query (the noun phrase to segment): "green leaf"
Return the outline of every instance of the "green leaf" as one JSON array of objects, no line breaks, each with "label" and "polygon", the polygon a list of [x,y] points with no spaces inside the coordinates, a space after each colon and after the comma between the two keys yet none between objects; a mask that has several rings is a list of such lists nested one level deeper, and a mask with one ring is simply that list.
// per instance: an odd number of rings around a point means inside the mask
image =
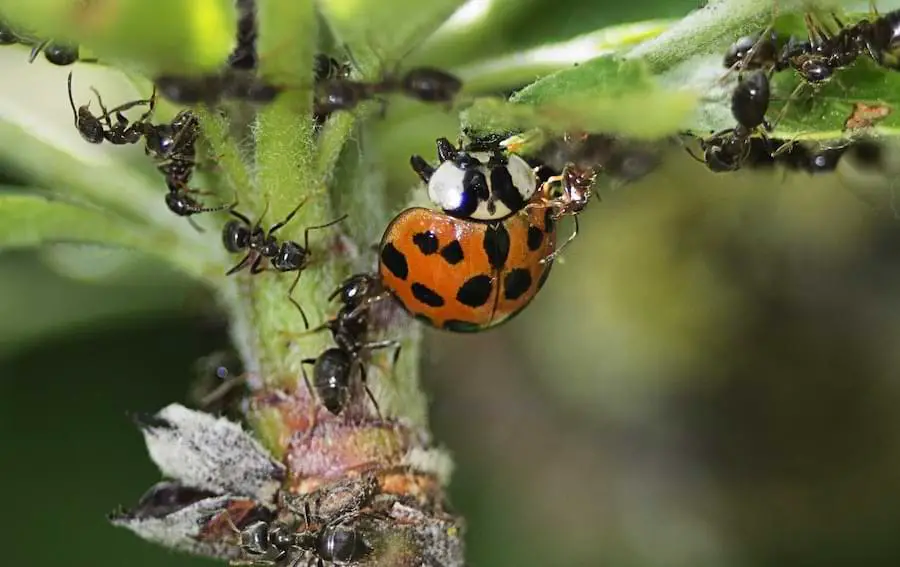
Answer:
[{"label": "green leaf", "polygon": [[94,0],[84,3],[74,3],[70,0],[6,0],[3,7],[3,15],[17,26],[23,27],[40,37],[74,41],[84,45],[92,54],[105,61],[135,61],[145,63],[150,71],[184,71],[191,68],[215,68],[224,61],[233,44],[236,16],[232,0],[159,0],[152,2],[140,0]]},{"label": "green leaf", "polygon": [[340,44],[346,44],[367,74],[386,70],[381,68],[385,63],[389,65],[408,54],[409,50],[430,35],[463,4],[465,0],[431,0],[424,2],[417,0],[319,0],[318,6]]},{"label": "green leaf", "polygon": [[11,194],[7,192],[0,194],[0,247],[9,248],[34,247],[49,243],[62,242],[79,242],[115,245],[130,248],[144,248],[144,235],[121,219],[105,211],[81,207],[35,194]]},{"label": "green leaf", "polygon": [[198,249],[196,243],[182,239],[180,231],[174,232],[161,227],[135,223],[110,211],[60,200],[37,189],[7,188],[0,187],[0,248],[28,248],[57,243],[85,243],[139,250],[168,262],[187,274],[198,279],[207,279],[219,272],[224,261],[218,247],[208,250]]},{"label": "green leaf", "polygon": [[486,93],[508,90],[533,81],[534,77],[544,76],[602,56],[609,55],[634,46],[663,32],[672,23],[666,19],[632,23],[602,29],[557,43],[544,45],[528,50],[490,59],[477,61],[453,70],[464,81],[464,94]]},{"label": "green leaf", "polygon": [[640,61],[624,61],[610,57],[594,59],[582,65],[553,74],[521,90],[508,103],[493,99],[481,99],[465,112],[465,123],[476,132],[519,131],[537,127],[549,132],[579,131],[617,133],[638,138],[657,138],[673,133],[681,127],[695,106],[697,95],[687,91],[664,90],[657,86],[646,65]]}]

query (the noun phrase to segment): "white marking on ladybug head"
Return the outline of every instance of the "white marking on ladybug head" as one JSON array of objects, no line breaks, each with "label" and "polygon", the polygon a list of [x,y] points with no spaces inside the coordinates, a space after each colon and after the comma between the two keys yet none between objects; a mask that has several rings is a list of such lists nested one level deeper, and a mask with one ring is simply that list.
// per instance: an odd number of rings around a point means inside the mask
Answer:
[{"label": "white marking on ladybug head", "polygon": [[527,203],[536,191],[538,185],[537,178],[533,168],[522,158],[516,155],[509,155],[507,167],[513,182],[514,187],[517,189],[523,200]]},{"label": "white marking on ladybug head", "polygon": [[466,173],[451,161],[445,161],[437,167],[428,183],[428,195],[432,202],[445,210],[455,210],[460,208],[463,204],[465,192],[463,182]]}]

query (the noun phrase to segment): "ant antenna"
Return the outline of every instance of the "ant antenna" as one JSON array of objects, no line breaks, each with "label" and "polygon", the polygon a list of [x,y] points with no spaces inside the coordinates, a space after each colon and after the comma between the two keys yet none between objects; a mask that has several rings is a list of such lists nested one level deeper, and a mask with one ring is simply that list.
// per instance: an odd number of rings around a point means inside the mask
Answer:
[{"label": "ant antenna", "polygon": [[75,125],[77,129],[78,126],[78,114],[74,102],[72,90],[72,82],[73,72],[71,71],[69,72],[67,81],[68,87],[68,96],[73,114]]}]

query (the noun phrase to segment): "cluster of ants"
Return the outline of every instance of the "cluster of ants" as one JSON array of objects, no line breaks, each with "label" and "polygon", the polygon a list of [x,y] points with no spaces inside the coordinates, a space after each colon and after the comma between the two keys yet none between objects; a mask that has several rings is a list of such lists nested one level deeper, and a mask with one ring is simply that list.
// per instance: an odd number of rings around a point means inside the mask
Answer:
[{"label": "cluster of ants", "polygon": [[834,147],[812,150],[795,141],[766,137],[762,130],[771,131],[772,125],[765,119],[771,98],[770,79],[774,73],[789,70],[797,71],[802,81],[788,99],[788,103],[806,85],[817,88],[832,78],[837,70],[847,67],[861,57],[867,56],[878,65],[891,70],[900,70],[900,9],[879,16],[872,4],[873,20],[861,20],[850,27],[832,13],[836,31],[830,31],[809,13],[805,17],[809,37],[802,41],[792,36],[784,37],[769,28],[759,35],[739,38],[727,51],[723,64],[730,72],[738,70],[740,79],[731,96],[731,112],[738,126],[715,133],[700,141],[703,157],[692,156],[714,172],[730,172],[744,167],[757,168],[781,165],[790,170],[798,170],[813,174],[833,171],[846,151],[852,147],[865,155],[878,153],[879,146],[870,140],[861,139]]}]

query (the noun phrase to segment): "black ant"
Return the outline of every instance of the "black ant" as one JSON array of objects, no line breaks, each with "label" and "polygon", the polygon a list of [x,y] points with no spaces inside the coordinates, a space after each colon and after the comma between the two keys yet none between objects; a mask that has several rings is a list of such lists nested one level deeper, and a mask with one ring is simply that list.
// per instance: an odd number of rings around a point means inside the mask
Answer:
[{"label": "black ant", "polygon": [[328,298],[329,302],[340,296],[341,307],[337,315],[310,332],[316,332],[327,329],[331,332],[336,346],[325,350],[316,358],[303,359],[302,365],[313,365],[313,381],[311,385],[304,368],[303,374],[308,390],[316,393],[325,408],[334,415],[339,415],[350,400],[353,385],[352,378],[354,369],[358,368],[362,384],[376,411],[380,416],[380,410],[376,400],[367,385],[367,374],[363,356],[375,350],[393,348],[392,366],[398,362],[402,344],[395,340],[368,341],[369,324],[368,307],[374,302],[386,296],[379,278],[372,274],[356,274],[345,280]]},{"label": "black ant", "polygon": [[193,76],[179,75],[158,75],[153,82],[163,97],[177,104],[192,105],[202,104],[215,105],[224,99],[228,99],[260,104],[270,103],[282,92],[283,87],[266,82],[254,74],[240,69],[226,69],[220,72]]},{"label": "black ant", "polygon": [[258,26],[256,8],[256,0],[235,0],[235,7],[238,14],[236,40],[235,46],[226,61],[226,66],[232,69],[243,70],[255,70],[258,66],[258,57],[256,45],[258,34]]},{"label": "black ant", "polygon": [[[110,110],[107,110],[98,91],[94,87],[90,87],[96,97],[102,113],[100,116],[94,116],[91,112],[88,104],[76,108],[72,92],[72,71],[68,76],[68,95],[73,114],[75,127],[86,141],[96,144],[101,143],[105,140],[113,144],[120,145],[134,144],[139,142],[145,133],[146,121],[153,114],[155,94],[149,99],[137,100],[125,103]],[[148,105],[149,110],[132,124],[121,112],[140,105]],[[112,124],[111,117],[114,113],[116,117],[116,125]]]},{"label": "black ant", "polygon": [[770,100],[769,79],[767,73],[761,70],[756,70],[742,79],[732,94],[731,103],[732,114],[738,123],[736,127],[718,132],[700,142],[704,155],[702,160],[689,151],[690,155],[696,160],[706,164],[709,169],[714,172],[734,171],[740,168],[754,146],[752,134],[761,126],[768,130],[772,128],[764,119]]},{"label": "black ant", "polygon": [[402,74],[395,72],[383,74],[382,80],[373,82],[357,81],[346,78],[349,73],[336,77],[328,78],[317,83],[316,95],[314,107],[316,116],[325,116],[339,110],[352,110],[364,101],[375,100],[381,102],[383,115],[387,103],[380,95],[392,93],[401,93],[409,97],[423,102],[434,103],[441,102],[450,104],[462,88],[462,82],[458,77],[440,69],[429,67],[415,67]]},{"label": "black ant", "polygon": [[305,202],[305,198],[281,221],[264,230],[260,223],[265,211],[257,222],[253,223],[245,216],[235,210],[233,206],[229,208],[230,214],[238,219],[230,221],[224,226],[222,234],[224,247],[231,253],[247,252],[240,262],[225,273],[231,275],[250,266],[250,273],[255,275],[265,270],[259,266],[264,259],[268,259],[272,268],[279,272],[297,272],[297,276],[288,291],[288,298],[300,312],[306,328],[310,328],[304,311],[298,302],[292,296],[302,273],[309,263],[311,251],[308,240],[310,231],[325,228],[338,223],[347,218],[346,214],[325,224],[309,227],[304,230],[304,242],[302,246],[294,241],[286,240],[279,243],[274,234],[292,219]]},{"label": "black ant", "polygon": [[66,66],[71,65],[77,62],[94,63],[98,61],[96,58],[81,58],[79,54],[80,50],[78,44],[58,42],[48,40],[44,40],[33,47],[29,56],[29,63],[33,63],[39,54],[43,52],[46,60],[52,64],[60,66]]},{"label": "black ant", "polygon": [[192,196],[206,194],[188,187],[196,162],[196,142],[199,136],[199,120],[191,110],[181,110],[169,124],[144,124],[142,129],[145,140],[145,153],[152,156],[157,162],[157,168],[163,175],[166,181],[168,192],[165,197],[165,202],[170,211],[179,216],[187,217],[197,231],[203,231],[190,217],[196,214],[221,211],[229,208],[234,205],[224,205],[209,207],[203,205]]},{"label": "black ant", "polygon": [[[363,533],[352,523],[363,514],[361,510],[362,503],[354,500],[360,498],[371,499],[371,494],[349,495],[350,501],[334,510],[323,510],[319,503],[329,496],[326,491],[334,490],[330,487],[299,497],[287,497],[294,501],[286,503],[292,515],[284,519],[254,521],[240,529],[227,518],[232,530],[240,537],[240,550],[251,559],[250,564],[259,565],[270,565],[299,566],[301,560],[306,560],[308,566],[343,565],[357,562],[367,556],[372,550]],[[343,491],[340,486],[334,491],[343,497],[347,491],[364,491],[352,484],[366,485],[364,481],[355,481]],[[316,501],[316,514],[311,513],[309,500]]]}]

